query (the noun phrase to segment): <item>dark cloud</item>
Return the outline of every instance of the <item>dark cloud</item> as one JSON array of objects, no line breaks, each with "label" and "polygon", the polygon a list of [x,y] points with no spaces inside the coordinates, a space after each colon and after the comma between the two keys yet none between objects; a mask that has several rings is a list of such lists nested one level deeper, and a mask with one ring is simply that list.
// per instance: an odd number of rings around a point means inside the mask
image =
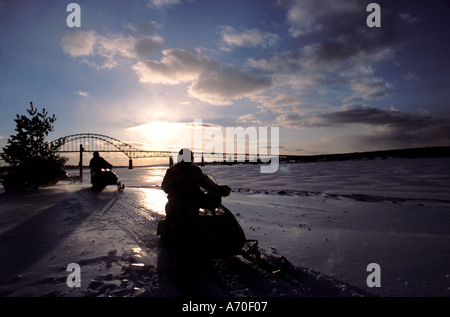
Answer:
[{"label": "dark cloud", "polygon": [[365,107],[359,106],[347,110],[324,114],[320,116],[320,120],[317,123],[322,126],[331,126],[343,124],[350,125],[367,125],[380,128],[357,137],[362,144],[372,143],[375,146],[379,146],[387,148],[398,147],[408,147],[438,145],[450,145],[450,118],[437,118],[426,115],[414,114],[396,110],[387,110],[370,107]]},{"label": "dark cloud", "polygon": [[308,45],[312,45],[315,49],[310,51],[319,63],[326,63],[347,60],[353,57],[366,57],[370,61],[375,56],[379,55],[379,51],[392,48],[399,42],[392,22],[397,17],[394,13],[395,5],[392,1],[378,1],[382,9],[382,28],[369,28],[366,24],[367,13],[366,8],[369,1],[351,0],[343,0],[336,2],[327,2],[326,6],[322,1],[310,0],[289,1],[288,12],[288,19],[291,25],[291,32],[298,41],[303,42],[306,34],[311,41]]},{"label": "dark cloud", "polygon": [[139,33],[146,35],[150,35],[154,34],[159,26],[156,22],[152,21],[148,21],[146,22],[141,22],[135,25],[136,26],[131,26],[132,29]]},{"label": "dark cloud", "polygon": [[433,124],[446,122],[446,120],[429,116],[417,114],[413,114],[397,110],[390,110],[361,106],[356,106],[349,109],[325,114],[321,115],[321,118],[328,124],[364,124],[386,126],[395,126],[404,129],[416,128],[422,126]]},{"label": "dark cloud", "polygon": [[294,129],[313,128],[335,128],[341,126],[345,126],[353,130],[357,129],[361,133],[354,135],[346,135],[346,143],[361,148],[371,148],[386,149],[433,146],[446,146],[450,145],[450,118],[438,118],[421,114],[414,114],[397,110],[389,110],[363,106],[354,106],[340,111],[330,112],[318,115],[303,115],[296,113],[283,114],[277,117],[277,123],[281,126]]},{"label": "dark cloud", "polygon": [[271,86],[271,80],[265,77],[257,77],[240,70],[231,69],[218,68],[201,73],[197,80],[193,83],[189,89],[189,94],[194,97],[207,102],[211,104],[224,105],[232,104],[232,101],[238,99],[243,98],[262,91]]},{"label": "dark cloud", "polygon": [[369,2],[357,0],[347,0],[328,2],[326,6],[322,1],[310,0],[291,0],[278,2],[286,10],[293,46],[291,50],[259,60],[249,60],[251,66],[260,68],[278,78],[282,76],[285,84],[290,85],[297,90],[302,87],[297,84],[309,82],[309,89],[317,84],[327,86],[336,84],[348,86],[352,95],[346,99],[354,101],[364,101],[381,98],[391,94],[393,87],[381,77],[375,77],[374,65],[379,62],[390,60],[394,57],[400,43],[393,22],[398,15],[394,14],[396,5],[389,1],[383,1],[379,2],[382,8],[382,28],[369,28],[366,23],[366,19],[369,13],[365,10]]},{"label": "dark cloud", "polygon": [[134,44],[134,49],[137,55],[142,58],[147,57],[153,53],[161,51],[161,47],[162,39],[158,41],[158,38],[143,38],[141,39],[137,39]]},{"label": "dark cloud", "polygon": [[411,25],[416,24],[420,22],[420,18],[412,16],[411,13],[400,13],[399,16],[401,20]]}]

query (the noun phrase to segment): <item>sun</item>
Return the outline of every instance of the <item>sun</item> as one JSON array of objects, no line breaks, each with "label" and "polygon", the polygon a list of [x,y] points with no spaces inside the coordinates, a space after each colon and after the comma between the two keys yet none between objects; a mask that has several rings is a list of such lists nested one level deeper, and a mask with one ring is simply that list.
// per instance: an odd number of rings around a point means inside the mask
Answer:
[{"label": "sun", "polygon": [[142,141],[149,144],[153,148],[162,148],[166,149],[174,146],[178,146],[181,140],[188,135],[188,140],[190,140],[190,130],[184,124],[180,123],[160,121],[153,121],[136,126],[128,128],[125,130],[134,132]]},{"label": "sun", "polygon": [[173,128],[171,123],[170,123],[159,121],[155,122],[154,122],[146,124],[143,128],[148,139],[157,144],[162,145],[168,141],[170,139],[173,132]]}]

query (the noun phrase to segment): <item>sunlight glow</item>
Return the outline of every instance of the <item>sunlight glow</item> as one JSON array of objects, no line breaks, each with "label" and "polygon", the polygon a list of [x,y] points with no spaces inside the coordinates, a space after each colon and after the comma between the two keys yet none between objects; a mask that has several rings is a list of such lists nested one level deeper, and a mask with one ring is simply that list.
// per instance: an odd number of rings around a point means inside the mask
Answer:
[{"label": "sunlight glow", "polygon": [[159,121],[148,123],[128,128],[126,130],[139,133],[146,141],[153,146],[166,147],[179,141],[181,135],[186,132],[186,128],[184,124],[178,123],[174,123]]},{"label": "sunlight glow", "polygon": [[165,215],[165,206],[167,202],[167,194],[162,191],[163,190],[153,189],[145,189],[143,198],[141,202],[143,205],[145,209],[163,216]]},{"label": "sunlight glow", "polygon": [[146,135],[149,140],[158,144],[163,144],[170,138],[172,131],[172,124],[166,122],[162,122],[158,121],[159,122],[155,122],[147,124],[142,126],[142,128]]}]

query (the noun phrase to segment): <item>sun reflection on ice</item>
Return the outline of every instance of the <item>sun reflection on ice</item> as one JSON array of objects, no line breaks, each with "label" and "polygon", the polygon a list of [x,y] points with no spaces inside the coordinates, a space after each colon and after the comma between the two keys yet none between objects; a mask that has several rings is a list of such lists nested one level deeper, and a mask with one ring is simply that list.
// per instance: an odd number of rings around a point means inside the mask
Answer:
[{"label": "sun reflection on ice", "polygon": [[142,203],[145,208],[146,209],[150,211],[164,216],[165,214],[165,206],[167,202],[167,195],[164,191],[157,189],[144,189],[143,193],[144,193],[142,201]]},{"label": "sun reflection on ice", "polygon": [[[147,253],[143,251],[140,247],[136,247],[132,248],[132,256],[134,259],[135,260],[142,260],[146,257]],[[139,263],[141,262],[137,263],[135,264],[141,264]]]}]

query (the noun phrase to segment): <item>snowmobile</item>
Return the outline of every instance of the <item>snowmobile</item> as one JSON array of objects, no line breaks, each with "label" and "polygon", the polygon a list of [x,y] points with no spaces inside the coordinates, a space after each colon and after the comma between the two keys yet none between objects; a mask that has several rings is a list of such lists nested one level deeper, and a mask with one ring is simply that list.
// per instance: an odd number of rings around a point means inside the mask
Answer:
[{"label": "snowmobile", "polygon": [[118,181],[118,177],[116,173],[114,173],[111,169],[107,169],[103,168],[99,171],[93,172],[91,176],[91,182],[94,191],[102,191],[106,186],[111,185],[117,185],[117,186],[119,190],[123,190],[124,189],[124,185],[119,182]]},{"label": "snowmobile", "polygon": [[[161,237],[160,241],[162,248],[159,255],[162,266],[161,270],[173,276],[173,280],[185,290],[190,290],[194,280],[206,268],[202,264],[206,260],[213,259],[212,266],[217,264],[216,260],[221,260],[234,255],[241,256],[249,262],[253,264],[250,268],[258,270],[254,267],[268,272],[283,281],[292,285],[297,288],[301,287],[315,296],[365,296],[370,297],[374,295],[356,287],[307,268],[295,266],[285,257],[260,251],[258,245],[258,240],[247,239],[241,226],[230,210],[223,206],[221,202],[221,197],[209,192],[204,192],[206,203],[200,206],[187,206],[183,217],[170,222],[164,217],[158,222],[157,235]],[[213,177],[208,175],[216,183]]]},{"label": "snowmobile", "polygon": [[[176,254],[180,255],[184,254],[187,255],[212,258],[241,254],[243,246],[248,242],[242,228],[231,211],[221,204],[221,195],[206,191],[201,194],[206,196],[201,200],[203,203],[198,206],[187,206],[184,214],[169,222],[165,217],[158,222],[157,235],[161,237],[161,241],[162,245]],[[217,181],[210,175],[207,176],[217,184]]]},{"label": "snowmobile", "polygon": [[[257,240],[246,238],[244,231],[235,217],[221,202],[221,196],[210,192],[204,192],[205,197],[203,205],[197,206],[186,206],[185,212],[174,220],[168,221],[167,217],[163,218],[158,222],[157,233],[160,237],[160,258],[165,258],[161,261],[166,268],[173,268],[172,274],[181,269],[179,277],[187,275],[184,269],[193,267],[201,268],[204,260],[218,260],[237,255],[242,257],[259,267],[272,273],[282,276],[292,267],[291,263],[284,257],[269,258],[263,255],[259,249]],[[217,183],[213,177],[209,175],[210,179]],[[193,268],[192,273],[197,271]],[[177,267],[177,263],[182,267]]]}]

